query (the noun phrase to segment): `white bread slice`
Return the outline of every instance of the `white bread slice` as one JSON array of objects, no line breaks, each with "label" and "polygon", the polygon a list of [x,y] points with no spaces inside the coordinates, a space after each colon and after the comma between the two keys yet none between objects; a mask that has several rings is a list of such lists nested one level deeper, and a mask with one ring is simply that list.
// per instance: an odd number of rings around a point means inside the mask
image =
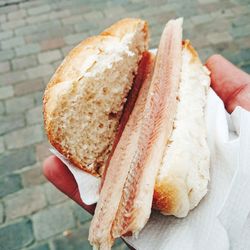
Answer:
[{"label": "white bread slice", "polygon": [[210,84],[209,72],[206,67],[202,65],[196,52],[190,44],[189,41],[185,41],[183,46],[182,55],[182,68],[181,79],[179,89],[177,111],[174,122],[174,129],[167,145],[160,170],[156,182],[154,196],[153,207],[161,211],[161,213],[168,215],[174,215],[178,217],[185,217],[191,209],[195,207],[207,192],[207,187],[209,179],[209,151],[206,139],[205,110],[208,89]]},{"label": "white bread slice", "polygon": [[44,98],[44,114],[45,128],[47,132],[49,140],[54,147],[71,161],[76,166],[94,175],[101,175],[111,149],[119,123],[119,121],[127,95],[133,82],[133,79],[137,72],[138,65],[143,53],[148,48],[148,36],[147,23],[139,19],[123,19],[104,31],[100,35],[86,39],[71,51],[59,67],[50,81],[45,91]]}]

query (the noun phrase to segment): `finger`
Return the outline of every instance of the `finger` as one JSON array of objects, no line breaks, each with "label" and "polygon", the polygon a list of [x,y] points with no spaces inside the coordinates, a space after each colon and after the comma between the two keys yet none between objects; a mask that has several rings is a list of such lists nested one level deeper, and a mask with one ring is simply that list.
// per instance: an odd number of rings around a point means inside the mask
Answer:
[{"label": "finger", "polygon": [[44,161],[43,168],[43,172],[47,179],[52,183],[61,191],[64,193],[81,206],[90,213],[92,214],[94,213],[95,205],[87,205],[82,202],[77,184],[72,174],[66,166],[55,156],[50,156]]},{"label": "finger", "polygon": [[227,110],[231,113],[235,108],[236,106],[240,106],[250,111],[250,76],[235,66],[223,57],[219,55],[213,55],[207,60],[206,65],[211,72],[211,86],[218,95],[223,101]]}]

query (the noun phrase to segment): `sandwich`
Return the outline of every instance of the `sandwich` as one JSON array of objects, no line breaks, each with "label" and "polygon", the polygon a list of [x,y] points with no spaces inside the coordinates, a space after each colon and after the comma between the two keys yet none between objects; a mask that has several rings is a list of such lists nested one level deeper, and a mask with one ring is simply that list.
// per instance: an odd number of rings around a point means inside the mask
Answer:
[{"label": "sandwich", "polygon": [[85,40],[72,50],[59,67],[47,86],[44,96],[44,117],[45,127],[51,144],[77,167],[91,174],[102,178],[99,198],[89,232],[89,240],[95,249],[110,249],[115,238],[125,235],[137,235],[149,219],[152,207],[164,214],[183,218],[199,203],[206,193],[209,179],[209,151],[206,139],[205,114],[207,93],[210,85],[209,71],[202,64],[197,53],[188,40],[182,39],[182,25],[183,19],[179,18],[168,22],[164,28],[156,55],[148,50],[148,27],[145,21],[138,19],[124,19],[111,26],[99,35]]}]

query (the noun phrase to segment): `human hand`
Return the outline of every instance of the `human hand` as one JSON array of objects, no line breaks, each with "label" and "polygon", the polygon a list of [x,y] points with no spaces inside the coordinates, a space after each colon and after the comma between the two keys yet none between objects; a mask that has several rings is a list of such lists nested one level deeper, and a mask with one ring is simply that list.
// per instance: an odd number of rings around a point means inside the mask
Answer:
[{"label": "human hand", "polygon": [[250,75],[241,70],[235,66],[223,57],[219,55],[213,55],[207,60],[206,65],[211,73],[211,86],[224,103],[225,107],[230,114],[237,107],[235,106],[240,106],[249,111],[250,111]]},{"label": "human hand", "polygon": [[[211,72],[211,86],[224,102],[226,108],[230,113],[234,110],[236,106],[241,106],[250,112],[250,75],[242,71],[221,56],[219,55],[212,55],[207,61],[206,65]],[[79,192],[77,185],[73,176],[66,166],[55,156],[50,156],[44,161],[43,171],[48,180],[54,184],[58,189],[64,193],[90,213],[93,214],[95,206],[93,205],[90,206],[83,203],[81,200]]]}]

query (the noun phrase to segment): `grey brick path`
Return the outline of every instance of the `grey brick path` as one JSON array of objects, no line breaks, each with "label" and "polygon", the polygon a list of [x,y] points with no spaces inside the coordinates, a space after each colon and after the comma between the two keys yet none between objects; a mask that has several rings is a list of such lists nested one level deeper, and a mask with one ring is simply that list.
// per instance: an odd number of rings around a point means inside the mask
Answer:
[{"label": "grey brick path", "polygon": [[[8,250],[15,249],[52,250],[75,249],[90,249],[87,238],[90,216],[46,181],[41,172],[42,161],[49,155],[47,142],[43,130],[41,108],[43,90],[52,74],[60,62],[70,49],[83,39],[98,32],[115,21],[123,17],[141,17],[149,21],[151,32],[151,47],[155,47],[158,43],[160,35],[164,25],[168,19],[180,16],[185,16],[184,31],[185,37],[190,39],[199,52],[203,60],[213,53],[220,53],[245,70],[250,72],[250,0],[129,0],[116,0],[112,1],[94,0],[0,0],[0,249]],[[126,249],[125,245],[118,241],[114,249]]]}]

